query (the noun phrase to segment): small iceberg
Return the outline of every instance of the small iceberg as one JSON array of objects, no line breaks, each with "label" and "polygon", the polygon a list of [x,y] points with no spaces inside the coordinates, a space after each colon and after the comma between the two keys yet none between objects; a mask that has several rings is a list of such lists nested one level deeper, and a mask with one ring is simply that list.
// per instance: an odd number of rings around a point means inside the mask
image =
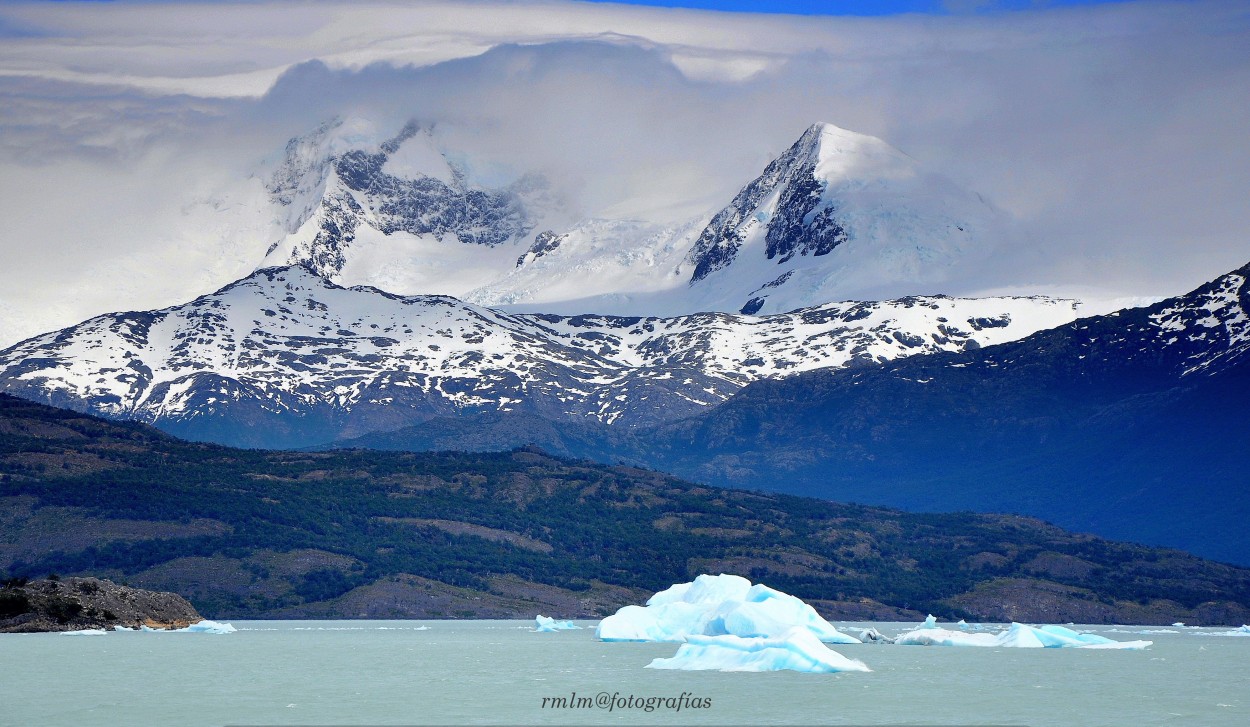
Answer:
[{"label": "small iceberg", "polygon": [[175,629],[155,629],[145,625],[140,625],[140,630],[146,632],[177,633],[200,633],[223,634],[234,633],[238,630],[229,623],[222,623],[213,621],[206,619],[200,621],[183,628]]},{"label": "small iceberg", "polygon": [[557,621],[550,617],[541,615],[537,615],[535,621],[536,626],[532,631],[539,632],[552,632],[564,630],[574,630],[582,628],[569,621]]},{"label": "small iceberg", "polygon": [[1140,649],[1153,645],[1151,641],[1118,642],[1099,635],[1082,633],[1057,625],[1030,626],[1013,622],[1007,630],[997,633],[969,633],[938,628],[927,620],[925,626],[898,636],[893,643],[902,645],[949,646],[962,646],[1004,648],[1085,648],[1108,649]]},{"label": "small iceberg", "polygon": [[709,670],[755,672],[790,670],[809,673],[833,673],[849,671],[867,672],[871,670],[861,661],[850,659],[830,649],[808,628],[796,625],[778,637],[770,638],[759,637],[747,638],[727,634],[713,636],[691,635],[672,658],[655,658],[646,668],[685,670]]},{"label": "small iceberg", "polygon": [[107,631],[100,629],[83,629],[79,630],[60,632],[64,635],[73,635],[88,636],[103,635],[107,633]]},{"label": "small iceberg", "polygon": [[175,631],[195,633],[203,633],[222,634],[233,633],[238,630],[229,623],[222,623],[204,619],[183,629],[176,629]]},{"label": "small iceberg", "polygon": [[676,584],[648,599],[646,606],[628,605],[601,621],[596,630],[597,638],[606,641],[683,642],[694,636],[734,636],[744,639],[778,639],[795,627],[805,628],[820,642],[840,644],[861,643],[859,639],[842,633],[824,619],[809,605],[795,597],[735,575],[699,575],[693,582]]},{"label": "small iceberg", "polygon": [[1250,626],[1246,625],[1243,625],[1238,628],[1224,631],[1212,632],[1201,632],[1197,635],[1204,636],[1221,636],[1244,637],[1250,637]]},{"label": "small iceberg", "polygon": [[868,627],[860,630],[858,638],[862,643],[892,643],[892,639],[885,636],[874,627]]}]

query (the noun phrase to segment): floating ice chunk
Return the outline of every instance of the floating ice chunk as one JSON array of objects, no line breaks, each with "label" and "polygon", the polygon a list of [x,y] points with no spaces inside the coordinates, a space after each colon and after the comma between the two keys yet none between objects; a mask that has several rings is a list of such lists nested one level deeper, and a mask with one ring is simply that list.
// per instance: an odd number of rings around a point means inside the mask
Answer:
[{"label": "floating ice chunk", "polygon": [[1139,641],[1117,642],[1113,641],[1105,644],[1090,644],[1084,645],[1078,648],[1091,649],[1107,649],[1130,650],[1139,650],[1144,649],[1152,645],[1154,641],[1146,640],[1137,640]]},{"label": "floating ice chunk", "polygon": [[882,634],[875,627],[869,627],[861,630],[858,637],[861,642],[866,643],[890,643],[892,640]]},{"label": "floating ice chunk", "polygon": [[1250,626],[1242,625],[1241,627],[1234,629],[1223,631],[1213,632],[1209,631],[1203,632],[1195,632],[1200,636],[1222,636],[1245,637],[1250,637]]},{"label": "floating ice chunk", "polygon": [[141,631],[146,632],[177,633],[203,633],[222,634],[233,633],[238,630],[230,624],[204,619],[181,629],[155,629],[143,624],[139,627]]},{"label": "floating ice chunk", "polygon": [[1140,649],[1152,645],[1151,641],[1118,642],[1098,635],[1080,633],[1062,626],[1050,625],[1035,627],[1013,622],[1007,630],[997,633],[966,633],[937,628],[922,628],[897,636],[895,644],[914,645],[963,646],[1013,648],[1089,648],[1112,649]]},{"label": "floating ice chunk", "polygon": [[112,629],[114,631],[126,632],[130,632],[137,631],[137,629],[120,625],[114,625]]},{"label": "floating ice chunk", "polygon": [[1000,645],[996,635],[987,633],[966,633],[934,627],[930,628],[921,627],[910,632],[904,633],[895,638],[894,643],[902,645],[947,646],[982,646],[991,647]]},{"label": "floating ice chunk", "polygon": [[203,633],[222,634],[233,633],[238,630],[229,623],[221,623],[205,619],[182,629],[177,629],[174,631],[196,633]]},{"label": "floating ice chunk", "polygon": [[675,657],[654,659],[647,667],[656,669],[743,671],[753,672],[787,670],[813,673],[831,673],[847,671],[871,671],[863,662],[848,658],[830,649],[810,630],[801,626],[794,626],[778,637],[766,638],[761,637],[747,638],[727,634],[714,636],[692,635],[679,647]]},{"label": "floating ice chunk", "polygon": [[937,628],[936,623],[936,618],[932,614],[928,614],[925,619],[922,628],[927,629],[932,629]]},{"label": "floating ice chunk", "polygon": [[83,629],[79,630],[60,632],[64,635],[79,635],[88,636],[103,635],[107,633],[107,631],[100,629]]},{"label": "floating ice chunk", "polygon": [[743,577],[723,574],[718,576],[702,575],[690,583],[676,584],[652,596],[645,606],[628,605],[601,621],[595,634],[603,641],[657,641],[680,642],[693,635],[712,636],[730,635],[746,638],[777,638],[795,626],[804,627],[820,641],[827,643],[861,643],[858,639],[840,632],[800,599],[760,584],[753,585]]},{"label": "floating ice chunk", "polygon": [[969,624],[964,620],[962,619],[956,624],[961,631],[967,631],[969,628]]},{"label": "floating ice chunk", "polygon": [[536,615],[534,632],[553,632],[563,630],[573,630],[582,628],[569,621],[555,621],[553,618],[541,615]]},{"label": "floating ice chunk", "polygon": [[1176,622],[1171,625],[1174,627],[1185,627],[1185,624],[1182,622]]}]

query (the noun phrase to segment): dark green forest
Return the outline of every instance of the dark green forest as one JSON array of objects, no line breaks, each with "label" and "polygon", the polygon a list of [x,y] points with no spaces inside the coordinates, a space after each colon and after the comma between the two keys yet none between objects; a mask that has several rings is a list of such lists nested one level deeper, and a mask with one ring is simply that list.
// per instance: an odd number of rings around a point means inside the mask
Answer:
[{"label": "dark green forest", "polygon": [[119,424],[0,395],[0,576],[89,575],[183,594],[208,617],[503,616],[598,616],[703,572],[733,572],[802,597],[834,618],[912,618],[927,612],[951,619],[1240,623],[1250,618],[1250,571],[1186,554],[1073,534],[1037,520],[1010,515],[920,514],[769,493],[719,489],[687,483],[657,472],[556,458],[528,448],[505,453],[297,452],[242,450],[181,441],[140,425]]}]

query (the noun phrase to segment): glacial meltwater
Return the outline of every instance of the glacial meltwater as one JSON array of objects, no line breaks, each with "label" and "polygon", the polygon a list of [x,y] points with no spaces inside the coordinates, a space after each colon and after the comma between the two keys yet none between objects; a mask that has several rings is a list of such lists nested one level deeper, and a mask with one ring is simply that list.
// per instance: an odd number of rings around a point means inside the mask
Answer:
[{"label": "glacial meltwater", "polygon": [[[1091,626],[1082,629],[1120,641],[1151,640],[1154,645],[1142,650],[984,648],[858,644],[832,646],[840,654],[863,661],[873,671],[832,674],[677,671],[644,668],[655,658],[674,656],[676,643],[607,643],[596,640],[592,622],[578,622],[586,629],[536,633],[533,621],[233,621],[237,631],[229,634],[117,632],[91,635],[35,634],[0,635],[0,725],[459,725],[463,724],[968,725],[1133,725],[1250,725],[1250,634],[1230,628]],[[916,624],[839,624],[852,635],[871,625],[888,636],[911,630]]]}]

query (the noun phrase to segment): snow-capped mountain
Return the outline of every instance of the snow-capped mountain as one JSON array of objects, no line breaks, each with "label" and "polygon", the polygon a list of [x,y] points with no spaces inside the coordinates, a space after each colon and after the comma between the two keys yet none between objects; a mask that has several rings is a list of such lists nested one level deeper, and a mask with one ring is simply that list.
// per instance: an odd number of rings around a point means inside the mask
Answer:
[{"label": "snow-capped mountain", "polygon": [[1248,264],[1184,295],[1149,306],[1079,320],[1014,341],[977,350],[900,359],[878,366],[802,373],[792,377],[754,382],[721,406],[691,418],[658,427],[632,455],[647,465],[701,481],[914,509],[1012,511],[1041,517],[1066,527],[1182,547],[1214,557],[1245,562],[1246,488],[1250,481],[1245,464],[1250,433],[1250,268]]},{"label": "snow-capped mountain", "polygon": [[776,313],[846,299],[883,289],[932,290],[952,272],[986,254],[1011,231],[1007,218],[978,196],[920,168],[915,161],[880,140],[823,123],[812,126],[723,209],[705,217],[666,224],[634,219],[577,218],[535,174],[475,175],[465,155],[446,147],[432,128],[410,123],[395,137],[381,141],[367,121],[333,121],[291,143],[267,187],[288,235],[269,250],[264,266],[302,264],[342,285],[370,285],[398,294],[448,294],[478,304],[517,311],[671,316],[702,312]]},{"label": "snow-capped mountain", "polygon": [[374,285],[395,293],[460,294],[507,271],[517,258],[516,248],[530,244],[545,209],[554,206],[543,179],[525,174],[495,187],[480,184],[468,166],[438,144],[430,128],[411,121],[394,137],[379,142],[376,129],[365,119],[332,120],[309,134],[289,141],[282,161],[265,184],[286,236],[271,246],[260,268],[298,264],[345,285]]},{"label": "snow-capped mountain", "polygon": [[737,306],[745,313],[783,311],[816,300],[837,299],[849,290],[858,291],[907,282],[915,287],[940,282],[967,257],[983,255],[1008,232],[1006,218],[977,195],[963,190],[944,178],[925,173],[915,161],[879,139],[826,124],[816,124],[710,220],[688,253],[689,288],[717,308]]},{"label": "snow-capped mountain", "polygon": [[367,287],[341,288],[302,266],[264,269],[215,293],[163,311],[103,315],[71,328],[40,336],[0,352],[0,389],[28,398],[92,413],[150,422],[183,436],[256,446],[298,446],[403,426],[434,416],[481,411],[523,411],[550,419],[638,425],[684,417],[723,401],[750,382],[821,368],[870,364],[921,353],[968,350],[1020,337],[1076,318],[1074,302],[1042,298],[957,299],[925,296],[875,303],[835,303],[772,316],[712,313],[670,318],[506,314],[443,296],[398,296]]}]

